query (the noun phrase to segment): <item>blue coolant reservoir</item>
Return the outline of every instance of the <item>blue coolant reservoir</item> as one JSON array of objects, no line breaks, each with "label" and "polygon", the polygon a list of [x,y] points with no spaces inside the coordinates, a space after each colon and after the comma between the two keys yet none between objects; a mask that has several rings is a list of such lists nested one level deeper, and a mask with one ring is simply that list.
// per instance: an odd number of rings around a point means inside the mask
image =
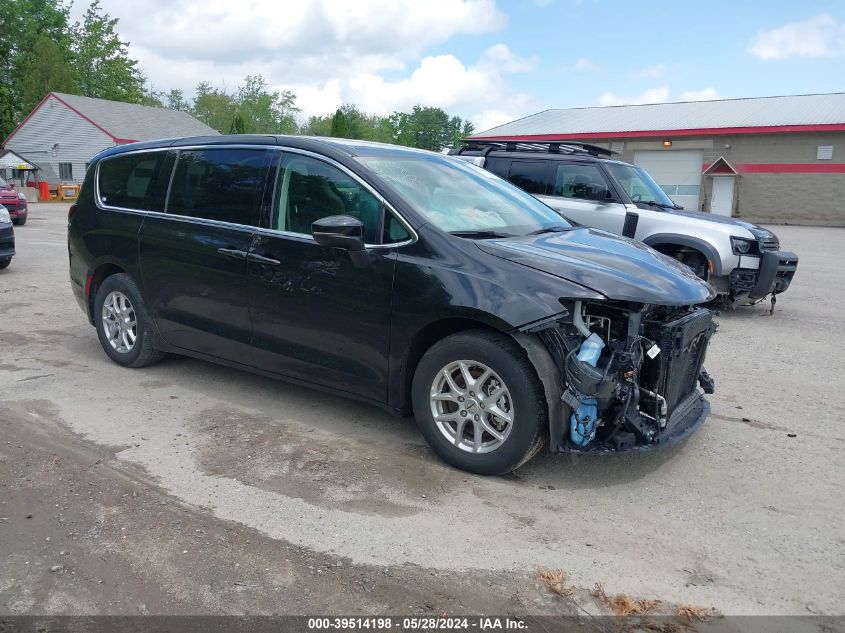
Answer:
[{"label": "blue coolant reservoir", "polygon": [[[574,444],[578,446],[585,446],[595,438],[597,415],[597,403],[595,397],[580,397],[580,404],[574,411],[570,419],[571,437]],[[598,335],[594,333],[584,340],[577,354],[579,360],[595,367],[605,345]]]}]

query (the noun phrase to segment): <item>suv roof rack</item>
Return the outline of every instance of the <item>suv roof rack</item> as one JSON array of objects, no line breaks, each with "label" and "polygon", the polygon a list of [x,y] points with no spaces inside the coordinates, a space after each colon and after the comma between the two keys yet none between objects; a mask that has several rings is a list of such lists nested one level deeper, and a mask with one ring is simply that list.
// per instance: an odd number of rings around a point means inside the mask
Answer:
[{"label": "suv roof rack", "polygon": [[515,152],[543,152],[554,153],[585,154],[596,157],[605,156],[609,157],[614,153],[612,150],[589,144],[576,141],[561,140],[547,141],[521,141],[504,139],[500,140],[486,140],[464,139],[464,144],[456,153],[461,154],[465,150],[481,150],[485,157],[490,151],[501,150]]}]

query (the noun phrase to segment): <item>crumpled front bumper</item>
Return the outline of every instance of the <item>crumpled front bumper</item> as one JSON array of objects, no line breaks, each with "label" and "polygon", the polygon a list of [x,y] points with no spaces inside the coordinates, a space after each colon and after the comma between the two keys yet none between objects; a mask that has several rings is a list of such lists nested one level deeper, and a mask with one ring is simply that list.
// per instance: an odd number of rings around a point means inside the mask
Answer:
[{"label": "crumpled front bumper", "polygon": [[564,442],[557,451],[561,453],[598,454],[616,454],[626,452],[640,452],[657,450],[675,445],[687,439],[701,427],[709,415],[711,409],[709,401],[700,392],[696,391],[688,396],[685,400],[678,405],[670,417],[666,426],[652,442],[647,444],[636,443],[624,448],[597,445],[580,449],[569,446]]},{"label": "crumpled front bumper", "polygon": [[735,269],[730,275],[730,285],[732,293],[736,298],[747,298],[753,301],[760,300],[771,294],[779,294],[787,290],[797,270],[799,257],[795,253],[784,251],[765,251],[759,259],[759,266],[756,270],[739,268]]}]

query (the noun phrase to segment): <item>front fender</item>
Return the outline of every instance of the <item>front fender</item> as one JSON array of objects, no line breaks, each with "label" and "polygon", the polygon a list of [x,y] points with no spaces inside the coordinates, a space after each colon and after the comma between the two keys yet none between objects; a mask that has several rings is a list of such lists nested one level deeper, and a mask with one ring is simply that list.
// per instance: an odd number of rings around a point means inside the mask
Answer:
[{"label": "front fender", "polygon": [[644,239],[643,243],[655,249],[662,245],[667,245],[682,246],[696,249],[702,253],[713,265],[713,274],[717,276],[724,275],[722,258],[717,248],[705,240],[687,235],[672,233],[661,233],[659,234],[651,235]]}]

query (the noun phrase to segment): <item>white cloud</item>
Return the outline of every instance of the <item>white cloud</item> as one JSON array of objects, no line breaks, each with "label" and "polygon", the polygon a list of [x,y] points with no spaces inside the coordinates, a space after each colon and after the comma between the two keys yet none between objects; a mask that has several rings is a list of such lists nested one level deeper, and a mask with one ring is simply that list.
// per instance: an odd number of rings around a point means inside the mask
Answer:
[{"label": "white cloud", "polygon": [[682,92],[679,96],[679,101],[702,101],[719,99],[720,97],[715,89],[711,87],[708,87],[701,90],[694,90]]},{"label": "white cloud", "polygon": [[763,60],[785,59],[792,57],[829,57],[845,55],[845,23],[825,12],[808,20],[792,22],[771,30],[759,33],[750,47],[752,54]]},{"label": "white cloud", "polygon": [[668,85],[654,88],[647,89],[638,96],[634,97],[626,96],[621,96],[611,92],[602,93],[599,97],[598,101],[600,106],[631,105],[663,103],[669,99],[670,91]]},{"label": "white cloud", "polygon": [[[493,34],[505,26],[507,19],[494,0],[305,0],[280,3],[275,0],[248,0],[247,4],[218,0],[145,0],[131,3],[120,0],[102,0],[104,9],[119,20],[120,36],[130,42],[130,54],[137,58],[156,90],[179,88],[191,96],[199,80],[233,90],[247,74],[262,74],[274,88],[293,90],[304,115],[329,113],[345,102],[351,102],[368,111],[383,113],[417,104],[437,105],[463,117],[479,116],[484,103],[495,102],[497,109],[524,114],[532,99],[508,88],[507,75],[532,70],[539,63],[536,57],[520,57],[503,44],[491,45],[478,60],[461,61],[452,55],[423,56],[426,50],[459,35]],[[84,7],[72,9],[76,19]]]},{"label": "white cloud", "polygon": [[661,63],[639,69],[634,72],[634,76],[658,79],[664,77],[668,68],[666,64]]},{"label": "white cloud", "polygon": [[470,119],[474,126],[476,133],[485,131],[512,121],[517,117],[512,114],[499,110],[493,109],[485,110]]},{"label": "white cloud", "polygon": [[596,62],[586,57],[580,57],[573,63],[562,66],[562,70],[588,71],[591,70],[596,70],[600,68],[600,65]]}]

